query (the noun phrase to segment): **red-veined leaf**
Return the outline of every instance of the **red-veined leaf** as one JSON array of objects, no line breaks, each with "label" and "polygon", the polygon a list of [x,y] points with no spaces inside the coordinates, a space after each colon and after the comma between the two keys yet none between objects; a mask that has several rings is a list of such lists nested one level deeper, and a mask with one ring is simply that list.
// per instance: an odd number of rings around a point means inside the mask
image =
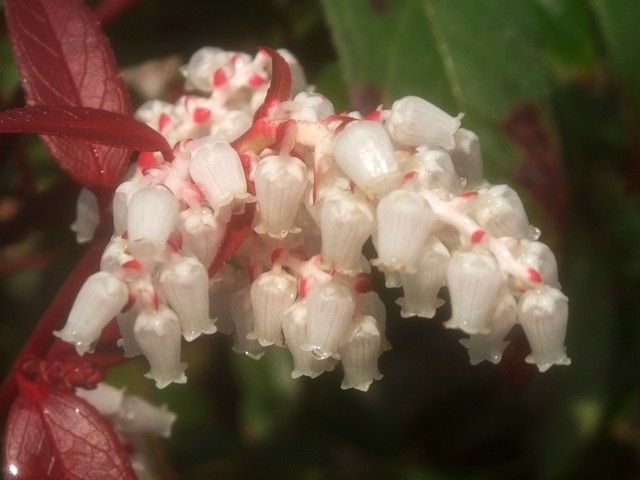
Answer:
[{"label": "red-veined leaf", "polygon": [[254,121],[267,116],[273,106],[290,98],[292,86],[292,78],[290,68],[286,61],[278,52],[271,48],[267,47],[260,47],[268,53],[272,60],[272,69],[271,82],[267,91],[265,99],[263,103],[256,112],[254,117]]},{"label": "red-veined leaf", "polygon": [[12,405],[5,432],[4,471],[6,478],[26,479],[87,480],[136,480],[127,452],[114,433],[109,423],[88,403],[71,393],[50,390],[41,385],[20,379],[20,393]]},{"label": "red-veined leaf", "polygon": [[[82,0],[5,0],[5,14],[12,46],[29,105],[58,105],[91,107],[131,116],[130,101],[108,41],[94,15],[84,4]],[[85,186],[112,187],[119,181],[130,159],[130,150],[62,137],[42,136],[43,140],[61,168],[77,181]]]},{"label": "red-veined leaf", "polygon": [[117,147],[124,147],[130,150],[143,151],[162,151],[165,156],[171,156],[171,149],[165,138],[158,132],[133,117],[98,109],[83,107],[38,105],[7,110],[0,112],[0,133],[39,133],[87,140],[91,139],[95,143]]}]

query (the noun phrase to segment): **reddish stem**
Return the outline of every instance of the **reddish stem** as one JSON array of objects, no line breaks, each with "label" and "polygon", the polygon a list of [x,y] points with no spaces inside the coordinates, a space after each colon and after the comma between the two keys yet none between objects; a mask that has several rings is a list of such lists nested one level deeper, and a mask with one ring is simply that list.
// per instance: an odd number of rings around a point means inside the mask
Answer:
[{"label": "reddish stem", "polygon": [[97,270],[100,258],[106,244],[104,240],[95,243],[86,251],[43,315],[15,360],[7,376],[0,387],[0,425],[3,425],[10,406],[17,392],[16,374],[27,359],[35,357],[43,358],[55,340],[51,332],[61,327],[72,305],[76,295],[87,277]]}]

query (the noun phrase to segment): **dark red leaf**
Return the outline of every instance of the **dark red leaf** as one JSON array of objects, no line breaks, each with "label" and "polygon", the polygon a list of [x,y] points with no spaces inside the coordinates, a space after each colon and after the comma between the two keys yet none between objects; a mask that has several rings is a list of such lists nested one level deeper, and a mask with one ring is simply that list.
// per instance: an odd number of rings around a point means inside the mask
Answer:
[{"label": "dark red leaf", "polygon": [[142,0],[102,0],[94,7],[94,13],[99,21],[104,25],[111,22],[131,8],[142,2]]},{"label": "dark red leaf", "polygon": [[121,147],[125,147],[130,150],[143,151],[162,151],[166,156],[171,156],[171,149],[165,138],[159,133],[133,117],[93,108],[65,106],[48,106],[42,105],[7,110],[0,112],[0,133],[41,133],[58,136],[69,137],[86,140],[90,139],[99,144]]},{"label": "dark red leaf", "polygon": [[[5,0],[5,14],[14,53],[25,91],[28,105],[56,105],[92,107],[126,115],[132,115],[130,101],[108,41],[94,15],[84,4],[82,0]],[[117,183],[127,166],[131,152],[127,149],[104,146],[69,138],[42,136],[43,140],[59,165],[74,179],[85,186],[110,187]]]},{"label": "dark red leaf", "polygon": [[6,478],[27,479],[86,480],[120,480],[135,479],[126,450],[117,438],[110,425],[91,405],[73,394],[47,389],[43,386],[21,379],[20,384],[20,393],[11,407],[5,433],[4,472]]},{"label": "dark red leaf", "polygon": [[278,52],[271,48],[267,47],[262,47],[270,56],[272,60],[272,78],[263,103],[255,113],[254,120],[266,117],[272,108],[279,103],[289,99],[291,95],[292,83],[292,78],[290,68],[286,61]]}]

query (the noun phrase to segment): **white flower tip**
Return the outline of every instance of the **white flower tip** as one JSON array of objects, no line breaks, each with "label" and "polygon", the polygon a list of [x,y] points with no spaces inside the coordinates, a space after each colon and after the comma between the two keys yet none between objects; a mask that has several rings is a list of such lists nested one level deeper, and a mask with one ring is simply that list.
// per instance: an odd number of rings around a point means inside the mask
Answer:
[{"label": "white flower tip", "polygon": [[72,231],[76,233],[76,242],[82,244],[92,240],[100,221],[99,209],[97,197],[90,190],[83,188],[80,192],[77,202],[77,216],[75,221],[70,227]]},{"label": "white flower tip", "polygon": [[160,377],[155,375],[153,371],[149,371],[144,375],[145,377],[155,381],[155,384],[158,389],[163,389],[172,384],[172,383],[181,384],[185,384],[187,381],[187,377],[185,371],[187,367],[187,363],[181,363],[180,367],[182,371],[178,373],[175,377],[170,378],[164,377]]},{"label": "white flower tip", "polygon": [[567,366],[571,365],[571,360],[566,354],[561,355],[554,360],[553,361],[543,362],[542,363],[536,360],[536,357],[532,354],[528,355],[525,359],[525,363],[536,365],[538,369],[538,371],[542,373],[545,372],[554,365]]},{"label": "white flower tip", "polygon": [[490,344],[490,345],[477,338],[480,337],[484,337],[487,335],[475,335],[466,339],[460,339],[459,343],[466,347],[469,358],[470,365],[477,365],[484,361],[488,361],[494,364],[499,364],[502,358],[502,354],[509,344],[509,342],[505,341]]},{"label": "white flower tip", "polygon": [[196,339],[203,335],[208,335],[216,333],[218,330],[213,320],[209,319],[210,326],[206,326],[200,329],[192,329],[187,332],[183,331],[183,337],[187,342],[191,342]]}]

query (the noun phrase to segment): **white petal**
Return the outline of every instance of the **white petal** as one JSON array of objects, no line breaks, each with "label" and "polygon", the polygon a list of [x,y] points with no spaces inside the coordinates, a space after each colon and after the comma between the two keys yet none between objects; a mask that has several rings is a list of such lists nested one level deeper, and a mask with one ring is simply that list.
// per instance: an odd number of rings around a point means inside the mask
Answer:
[{"label": "white petal", "polygon": [[136,257],[147,257],[164,252],[167,240],[176,226],[179,207],[178,201],[166,187],[156,185],[144,188],[136,192],[132,197],[128,205],[127,226],[129,246]]},{"label": "white petal", "polygon": [[256,197],[258,204],[261,223],[255,228],[258,233],[266,233],[275,238],[282,238],[289,232],[297,232],[301,230],[293,225],[307,182],[306,167],[302,161],[293,157],[274,156],[266,157],[260,160],[255,171],[255,179]]},{"label": "white petal", "polygon": [[100,265],[100,270],[115,273],[120,271],[123,264],[134,259],[134,257],[128,253],[128,241],[119,236],[114,236],[106,247],[102,255]]},{"label": "white petal", "polygon": [[497,237],[508,236],[520,239],[527,237],[530,233],[530,227],[527,216],[522,203],[516,192],[510,187],[506,185],[500,185],[492,187],[479,195],[475,203],[475,216],[479,224],[484,228],[492,235]]},{"label": "white petal", "polygon": [[118,314],[116,318],[121,338],[119,339],[117,343],[124,351],[124,357],[131,358],[140,355],[142,352],[135,338],[134,331],[135,321],[139,313],[133,307],[124,312]]},{"label": "white petal", "polygon": [[226,113],[220,120],[212,122],[210,133],[213,138],[225,142],[231,142],[237,139],[251,127],[252,123],[252,117],[248,112],[237,110],[233,110]]},{"label": "white petal", "polygon": [[572,361],[567,357],[564,343],[566,335],[568,312],[568,298],[557,289],[547,286],[529,290],[520,297],[518,317],[528,339],[532,352],[525,360],[529,363],[534,363],[542,373],[553,365],[569,365]]},{"label": "white petal", "polygon": [[102,416],[112,416],[118,413],[121,407],[124,396],[124,389],[119,389],[104,382],[101,382],[97,384],[95,389],[89,389],[77,388],[75,393],[93,406]]},{"label": "white petal", "polygon": [[555,256],[548,246],[541,242],[523,240],[521,243],[517,253],[517,257],[520,262],[526,266],[536,269],[540,273],[543,283],[555,288],[561,287],[558,280],[558,270]]},{"label": "white petal", "polygon": [[85,243],[93,239],[95,231],[99,224],[100,220],[99,208],[97,198],[90,190],[83,188],[80,192],[76,205],[77,215],[76,220],[71,226],[71,230],[76,233],[76,241],[79,243]]},{"label": "white petal", "polygon": [[321,210],[322,260],[324,264],[343,273],[359,273],[363,245],[373,232],[375,223],[372,209],[365,201],[360,199],[350,192],[338,192],[324,201]]},{"label": "white petal", "polygon": [[459,175],[455,170],[450,156],[444,150],[419,147],[413,159],[417,162],[417,169],[422,186],[432,190],[440,190],[447,194],[451,193],[456,194],[461,190],[462,186]]},{"label": "white petal", "polygon": [[441,147],[449,149],[454,147],[454,134],[460,126],[460,121],[458,117],[453,117],[424,99],[414,96],[407,96],[393,103],[388,124],[389,131],[394,140],[403,145],[412,146],[428,145],[435,147]]},{"label": "white petal", "polygon": [[202,207],[198,210],[188,209],[180,213],[180,229],[182,236],[182,249],[194,255],[206,267],[210,266],[217,254],[223,239],[226,232],[226,224],[215,218],[213,212],[208,207]]},{"label": "white petal", "polygon": [[209,317],[209,281],[206,268],[195,258],[185,257],[179,257],[164,266],[159,276],[160,284],[169,304],[178,316],[181,325],[184,338],[188,341],[194,340],[202,334],[210,334],[215,333],[216,327]]},{"label": "white petal", "polygon": [[211,47],[204,47],[194,52],[184,70],[185,75],[189,86],[204,92],[211,92],[213,89],[213,77],[216,70],[224,66],[228,60],[228,53],[219,48]]},{"label": "white petal", "polygon": [[254,314],[254,326],[251,338],[256,338],[262,346],[283,345],[282,320],[286,310],[294,304],[297,291],[297,281],[293,276],[283,271],[270,271],[262,274],[252,283],[250,290],[251,303]]},{"label": "white petal", "polygon": [[354,388],[363,391],[367,391],[374,380],[380,380],[382,376],[378,369],[378,359],[382,351],[381,344],[381,336],[378,330],[375,319],[365,315],[356,326],[345,343],[339,350],[344,372],[344,378],[341,385],[342,389]]},{"label": "white petal", "polygon": [[367,121],[353,121],[342,130],[335,138],[334,147],[335,160],[344,173],[360,187],[365,193],[379,196],[383,195],[398,185],[400,181],[400,175],[390,138],[382,125],[377,122]]},{"label": "white petal", "polygon": [[108,272],[98,272],[88,277],[77,295],[64,328],[53,333],[58,337],[67,342],[73,344],[80,355],[90,351],[95,341],[97,341],[103,329],[122,309],[128,301],[128,290],[125,282],[118,277]]},{"label": "white petal", "polygon": [[430,206],[419,194],[405,190],[396,190],[382,198],[377,207],[377,234],[376,249],[379,257],[372,263],[384,271],[392,270],[411,273],[416,271],[418,258],[433,224],[435,218]]},{"label": "white petal", "polygon": [[466,188],[475,188],[484,182],[483,163],[482,155],[480,146],[479,137],[472,131],[461,128],[454,133],[455,145],[450,153],[453,164],[459,176],[466,179]]},{"label": "white petal", "polygon": [[136,435],[149,433],[161,437],[168,438],[171,434],[172,426],[176,419],[176,415],[165,407],[167,406],[158,407],[136,395],[125,395],[115,423],[117,431],[121,432],[127,435]]},{"label": "white petal", "polygon": [[164,305],[160,305],[156,312],[144,312],[139,315],[135,323],[134,332],[136,340],[148,361],[150,365],[150,372],[144,376],[155,380],[157,388],[162,389],[172,383],[186,383],[187,378],[185,374],[186,364],[181,362],[181,340],[182,330],[178,318],[174,312]]},{"label": "white petal", "polygon": [[138,180],[129,180],[120,184],[115,191],[112,203],[114,226],[114,235],[122,235],[127,228],[128,205],[133,195],[139,190],[144,187],[144,184]]},{"label": "white petal", "polygon": [[444,325],[448,328],[457,328],[469,334],[489,333],[488,321],[502,282],[501,272],[494,258],[490,254],[471,252],[456,252],[450,261],[447,272],[447,283],[451,299],[452,318]]},{"label": "white petal", "polygon": [[322,359],[332,356],[337,358],[337,349],[352,325],[352,318],[355,308],[355,303],[351,291],[344,285],[332,281],[317,285],[312,288],[307,299],[308,312],[307,341],[301,348],[313,352],[317,358]]}]

